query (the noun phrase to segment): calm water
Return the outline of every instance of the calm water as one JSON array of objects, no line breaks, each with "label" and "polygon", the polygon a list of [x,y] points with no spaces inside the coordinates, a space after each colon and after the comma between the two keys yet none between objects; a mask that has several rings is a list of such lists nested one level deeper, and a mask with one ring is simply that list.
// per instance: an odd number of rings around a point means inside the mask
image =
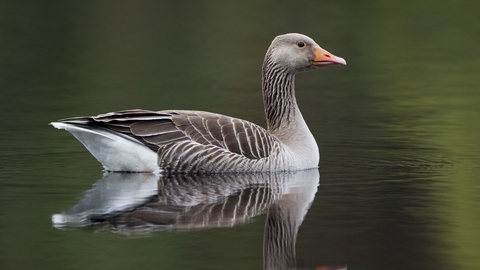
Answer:
[{"label": "calm water", "polygon": [[[102,2],[51,1],[47,4],[22,1],[3,1],[0,5],[0,160],[0,266],[5,269],[262,269],[264,265],[278,269],[287,263],[310,269],[322,266],[337,266],[352,269],[480,269],[480,106],[480,26],[478,1],[372,1],[361,3],[353,1],[271,2],[246,1],[226,4],[220,1],[198,1],[184,5],[172,3]],[[260,93],[260,70],[264,54],[274,35],[298,31],[309,35],[327,50],[346,59],[346,67],[330,67],[297,76],[297,94],[299,105],[320,147],[321,157],[319,172],[273,176],[171,179],[126,175],[102,175],[100,164],[67,132],[55,130],[47,123],[68,116],[89,115],[130,108],[159,109],[193,109],[213,111],[246,119],[264,125],[264,119]],[[298,233],[280,234],[274,228],[299,228]],[[52,224],[52,214],[56,221],[69,221],[71,226]],[[285,244],[282,249],[271,248],[275,241]],[[251,207],[238,203],[258,199]],[[154,220],[152,212],[169,214]],[[286,219],[286,212],[295,218]],[[92,220],[102,224],[89,225]]]}]

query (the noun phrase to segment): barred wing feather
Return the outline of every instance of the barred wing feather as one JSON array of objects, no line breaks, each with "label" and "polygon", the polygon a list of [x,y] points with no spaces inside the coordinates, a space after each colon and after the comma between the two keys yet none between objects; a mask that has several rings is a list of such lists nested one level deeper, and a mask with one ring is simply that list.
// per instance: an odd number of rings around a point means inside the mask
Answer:
[{"label": "barred wing feather", "polygon": [[178,154],[187,150],[195,152],[195,148],[202,149],[208,148],[212,151],[225,150],[231,153],[240,155],[249,159],[261,159],[269,156],[274,145],[278,143],[277,139],[260,126],[247,121],[218,114],[200,111],[159,111],[137,110],[127,110],[99,115],[95,117],[80,117],[61,120],[68,123],[102,127],[131,137],[141,142],[154,151],[167,152],[176,149]]}]

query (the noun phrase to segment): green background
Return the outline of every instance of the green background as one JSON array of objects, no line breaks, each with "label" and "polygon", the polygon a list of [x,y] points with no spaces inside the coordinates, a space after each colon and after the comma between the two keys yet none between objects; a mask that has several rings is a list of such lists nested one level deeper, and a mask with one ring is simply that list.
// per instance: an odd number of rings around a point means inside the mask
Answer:
[{"label": "green background", "polygon": [[321,154],[319,191],[300,229],[297,242],[297,259],[308,265],[348,264],[348,269],[480,269],[480,181],[480,90],[480,38],[479,1],[353,1],[317,1],[1,1],[0,9],[0,266],[6,269],[262,269],[263,215],[246,225],[191,232],[159,232],[147,237],[131,238],[108,232],[96,233],[91,229],[58,230],[52,227],[51,215],[71,208],[101,175],[101,166],[74,138],[47,125],[51,121],[71,116],[96,114],[129,108],[206,110],[239,117],[265,125],[260,90],[261,66],[266,49],[276,35],[291,32],[307,34],[325,49],[347,60],[348,66],[326,68],[296,76],[296,89],[299,106],[318,143]]}]

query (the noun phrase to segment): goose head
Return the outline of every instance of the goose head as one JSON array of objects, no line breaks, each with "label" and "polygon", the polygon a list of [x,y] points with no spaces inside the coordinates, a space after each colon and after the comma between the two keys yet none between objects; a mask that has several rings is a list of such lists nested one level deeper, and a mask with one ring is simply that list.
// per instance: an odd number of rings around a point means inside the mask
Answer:
[{"label": "goose head", "polygon": [[267,52],[265,64],[269,64],[282,67],[289,73],[294,74],[320,67],[332,65],[346,65],[346,61],[342,58],[334,55],[323,49],[312,39],[305,35],[294,33],[285,34],[277,36],[272,42]]}]

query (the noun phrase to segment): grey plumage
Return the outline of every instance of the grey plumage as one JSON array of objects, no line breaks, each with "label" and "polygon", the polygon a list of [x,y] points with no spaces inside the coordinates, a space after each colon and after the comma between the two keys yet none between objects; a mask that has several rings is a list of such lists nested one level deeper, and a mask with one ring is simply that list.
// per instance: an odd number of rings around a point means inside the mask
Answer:
[{"label": "grey plumage", "polygon": [[91,117],[72,118],[60,120],[64,123],[94,128],[101,128],[129,136],[158,154],[159,165],[163,171],[181,173],[191,172],[198,173],[225,172],[232,166],[244,167],[243,171],[264,171],[259,161],[268,157],[280,147],[278,140],[261,127],[247,121],[218,114],[199,111],[164,111],[128,110]]},{"label": "grey plumage", "polygon": [[311,39],[301,34],[286,34],[275,38],[268,50],[263,65],[262,87],[267,125],[267,130],[248,121],[209,112],[180,110],[164,111],[130,110],[109,113],[96,116],[71,118],[52,123],[55,127],[69,131],[86,146],[89,151],[102,163],[107,171],[154,171],[158,170],[169,173],[207,173],[289,171],[317,167],[319,159],[318,147],[304,120],[296,103],[294,87],[294,77],[296,73],[331,64],[345,64],[344,60],[329,54],[327,61],[322,54],[327,54]]}]

